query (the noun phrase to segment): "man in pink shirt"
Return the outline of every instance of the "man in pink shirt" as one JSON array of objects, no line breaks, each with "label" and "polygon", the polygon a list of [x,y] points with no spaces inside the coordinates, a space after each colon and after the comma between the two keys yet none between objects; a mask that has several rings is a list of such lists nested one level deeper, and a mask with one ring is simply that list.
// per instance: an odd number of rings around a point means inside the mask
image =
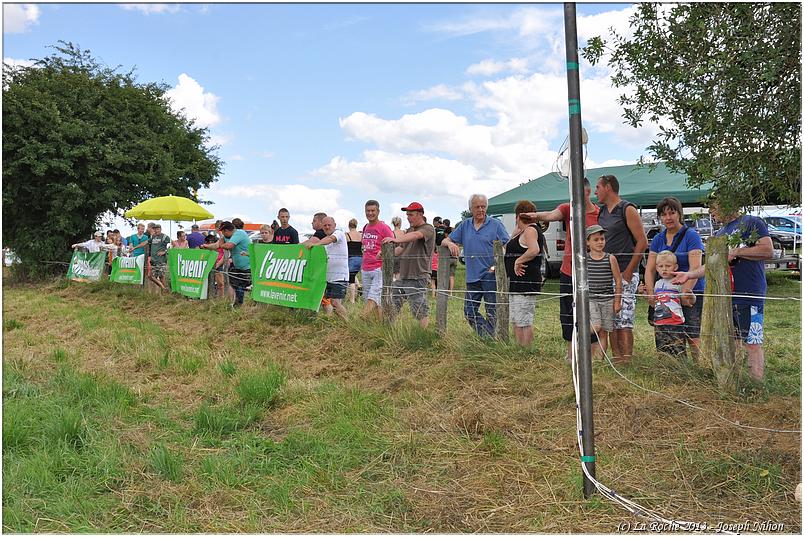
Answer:
[{"label": "man in pink shirt", "polygon": [[378,320],[381,316],[381,297],[383,285],[381,252],[382,240],[387,237],[394,237],[394,233],[388,225],[379,220],[379,202],[375,200],[368,200],[365,204],[365,214],[368,221],[362,232],[362,246],[363,254],[361,268],[361,276],[363,284],[363,294],[365,302],[364,316],[368,317],[374,314]]}]

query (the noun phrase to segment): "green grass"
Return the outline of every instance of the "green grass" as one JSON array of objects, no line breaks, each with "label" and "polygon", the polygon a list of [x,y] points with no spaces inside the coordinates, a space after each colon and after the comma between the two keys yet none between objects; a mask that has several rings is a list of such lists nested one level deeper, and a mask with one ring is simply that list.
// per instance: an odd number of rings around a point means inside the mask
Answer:
[{"label": "green grass", "polygon": [[172,482],[178,483],[182,480],[183,472],[183,457],[179,454],[173,452],[163,445],[160,444],[153,447],[150,452],[150,461],[152,469],[163,478]]},{"label": "green grass", "polygon": [[246,405],[252,404],[265,407],[269,407],[274,403],[279,391],[286,382],[286,374],[273,364],[265,370],[246,371],[242,373],[236,386],[235,390],[242,403]]},{"label": "green grass", "polygon": [[[55,285],[6,288],[4,297],[3,432],[3,529],[8,532],[195,533],[323,532],[328,533],[527,533],[610,533],[631,516],[601,499],[583,500],[575,443],[575,403],[557,320],[558,301],[545,299],[537,305],[533,348],[477,339],[463,318],[462,300],[449,300],[447,335],[419,328],[406,309],[394,326],[359,321],[360,303],[350,307],[350,322],[250,303],[234,312],[223,303],[177,300],[118,285]],[[800,472],[800,445],[789,437],[734,429],[707,414],[671,403],[626,384],[606,364],[593,363],[599,478],[625,496],[670,515],[699,520],[735,520],[746,515],[786,522],[785,530],[800,531],[800,506],[790,500]],[[766,382],[742,398],[717,394],[707,365],[658,357],[639,300],[634,363],[621,369],[629,379],[655,390],[692,401],[737,421],[792,429],[800,426],[800,312],[785,302],[766,303]],[[770,275],[770,295],[799,296],[801,282],[786,275]],[[543,290],[558,291],[553,280]]]},{"label": "green grass", "polygon": [[23,328],[24,324],[15,319],[4,318],[3,327],[5,331],[11,331],[17,329]]}]

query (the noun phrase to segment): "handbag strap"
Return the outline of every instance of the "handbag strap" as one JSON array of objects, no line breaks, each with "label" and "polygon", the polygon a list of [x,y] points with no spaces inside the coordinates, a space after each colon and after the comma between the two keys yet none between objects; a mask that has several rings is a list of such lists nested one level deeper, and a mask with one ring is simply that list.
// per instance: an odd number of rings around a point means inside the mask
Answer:
[{"label": "handbag strap", "polygon": [[675,237],[672,245],[670,249],[671,253],[675,253],[680,244],[681,241],[685,235],[688,229],[688,227],[687,226],[683,226],[681,232]]}]

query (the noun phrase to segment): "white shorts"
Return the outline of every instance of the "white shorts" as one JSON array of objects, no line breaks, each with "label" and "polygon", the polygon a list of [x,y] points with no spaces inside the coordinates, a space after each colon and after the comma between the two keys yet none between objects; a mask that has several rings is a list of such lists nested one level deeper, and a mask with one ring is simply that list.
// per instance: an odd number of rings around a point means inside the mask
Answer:
[{"label": "white shorts", "polygon": [[533,294],[524,294],[517,293],[509,295],[509,319],[510,323],[517,327],[527,327],[532,326],[534,320],[537,295]]},{"label": "white shorts", "polygon": [[378,306],[381,305],[381,298],[383,285],[382,268],[378,268],[370,271],[361,271],[361,275],[363,288],[363,296],[364,300],[373,300]]}]

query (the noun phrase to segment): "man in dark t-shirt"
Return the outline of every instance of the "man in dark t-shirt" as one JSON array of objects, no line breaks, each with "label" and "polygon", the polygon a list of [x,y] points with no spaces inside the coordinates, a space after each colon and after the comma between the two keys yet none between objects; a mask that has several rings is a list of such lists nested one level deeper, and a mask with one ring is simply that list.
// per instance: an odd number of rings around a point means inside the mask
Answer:
[{"label": "man in dark t-shirt", "polygon": [[313,219],[311,223],[314,233],[312,236],[320,240],[327,236],[323,230],[323,219],[327,217],[326,213],[322,212],[314,213]]},{"label": "man in dark t-shirt", "polygon": [[273,244],[298,244],[299,240],[298,233],[296,229],[289,225],[289,211],[285,208],[281,208],[278,213],[280,224],[274,231]]}]

